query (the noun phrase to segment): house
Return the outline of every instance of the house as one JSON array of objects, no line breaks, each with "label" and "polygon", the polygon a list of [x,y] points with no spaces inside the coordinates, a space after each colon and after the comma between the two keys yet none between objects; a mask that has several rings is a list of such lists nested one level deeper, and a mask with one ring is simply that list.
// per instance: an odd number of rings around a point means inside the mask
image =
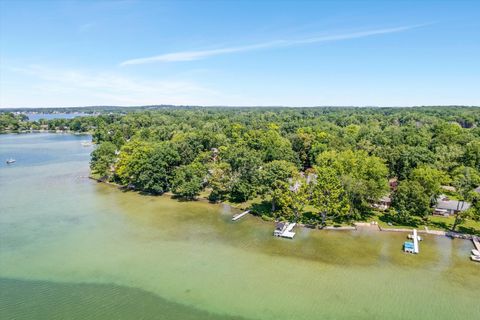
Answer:
[{"label": "house", "polygon": [[480,193],[480,186],[479,186],[473,190],[475,191],[473,192]]},{"label": "house", "polygon": [[447,198],[442,198],[438,199],[437,204],[435,207],[434,214],[439,215],[447,216],[449,215],[453,215],[459,212],[464,211],[470,208],[471,204],[470,203],[465,201],[451,200]]},{"label": "house", "polygon": [[372,206],[380,210],[386,210],[389,208],[390,208],[392,201],[390,197],[389,196],[385,196],[381,198]]},{"label": "house", "polygon": [[442,185],[441,188],[446,191],[449,192],[456,192],[456,188],[452,186],[450,186]]}]

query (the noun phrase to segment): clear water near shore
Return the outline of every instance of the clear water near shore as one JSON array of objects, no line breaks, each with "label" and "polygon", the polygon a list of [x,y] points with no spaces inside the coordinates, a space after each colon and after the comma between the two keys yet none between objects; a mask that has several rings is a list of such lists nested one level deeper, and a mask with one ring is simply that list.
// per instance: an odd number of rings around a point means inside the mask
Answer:
[{"label": "clear water near shore", "polygon": [[142,196],[133,192],[125,192],[87,179],[90,148],[80,146],[85,137],[49,134],[24,134],[20,135],[0,135],[0,160],[15,155],[18,163],[8,166],[2,161],[0,169],[0,319],[133,319],[227,319],[231,318],[272,319],[475,319],[479,313],[480,265],[469,261],[470,242],[426,235],[421,243],[419,256],[403,254],[401,247],[406,235],[402,233],[381,233],[367,229],[359,231],[319,231],[300,229],[294,241],[271,237],[273,225],[250,216],[234,223],[229,220],[233,212],[228,207],[200,202],[178,202],[165,197]]}]

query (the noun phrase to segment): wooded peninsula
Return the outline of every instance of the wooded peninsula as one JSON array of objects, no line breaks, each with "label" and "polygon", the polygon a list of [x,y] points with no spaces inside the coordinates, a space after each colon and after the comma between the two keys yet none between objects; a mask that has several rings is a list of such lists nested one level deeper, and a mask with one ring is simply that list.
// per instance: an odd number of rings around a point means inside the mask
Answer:
[{"label": "wooded peninsula", "polygon": [[0,115],[0,131],[5,132],[43,129],[91,133],[96,147],[91,156],[91,169],[94,176],[102,180],[117,183],[132,189],[151,194],[173,193],[178,198],[191,201],[204,196],[211,201],[245,205],[267,220],[287,220],[315,226],[342,225],[358,221],[378,220],[385,223],[410,226],[423,225],[478,234],[480,229],[480,109],[476,107],[355,108],[347,107],[285,108],[171,107],[120,109],[109,107],[108,110],[95,109],[98,114],[66,119],[41,120],[29,122],[24,115],[5,112]]}]

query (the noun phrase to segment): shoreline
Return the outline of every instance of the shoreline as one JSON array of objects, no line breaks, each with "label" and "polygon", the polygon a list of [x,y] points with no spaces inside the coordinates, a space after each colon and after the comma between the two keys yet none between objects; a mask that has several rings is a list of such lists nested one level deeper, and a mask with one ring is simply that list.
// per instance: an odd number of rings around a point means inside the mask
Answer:
[{"label": "shoreline", "polygon": [[[311,226],[301,223],[297,223],[297,227],[312,229],[320,231],[324,230],[329,231],[355,231],[361,228],[366,228],[373,229],[373,231],[384,232],[396,232],[411,233],[415,228],[383,228],[377,224],[370,222],[365,222],[357,221],[359,222],[354,222],[352,226],[342,226],[338,227],[332,226],[326,226],[322,228]],[[454,239],[472,240],[476,235],[466,234],[456,232],[441,230],[431,230],[427,227],[424,229],[417,229],[417,232],[421,234],[425,234],[448,237]],[[224,202],[218,202],[214,203],[210,201],[205,197],[199,197],[192,201],[206,202],[212,205],[220,205],[227,206],[231,209],[240,211],[249,209],[246,207],[237,207]],[[125,189],[128,187],[113,182],[105,181],[99,178],[89,175],[88,178],[97,182],[98,183],[102,183],[120,189]],[[175,200],[175,195],[169,191],[158,196],[168,196],[171,200]],[[250,214],[258,219],[262,220],[262,222],[275,222],[262,219],[258,214]],[[130,191],[134,191],[140,194],[142,193],[133,189]]]}]

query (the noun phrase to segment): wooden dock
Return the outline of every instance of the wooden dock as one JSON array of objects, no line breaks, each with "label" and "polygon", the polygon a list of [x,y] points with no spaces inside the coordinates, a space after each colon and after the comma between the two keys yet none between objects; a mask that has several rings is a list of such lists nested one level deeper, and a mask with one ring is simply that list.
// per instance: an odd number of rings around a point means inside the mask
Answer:
[{"label": "wooden dock", "polygon": [[245,211],[239,214],[237,214],[232,217],[232,221],[236,221],[240,219],[246,215],[250,212],[250,210],[246,210],[248,211]]}]

